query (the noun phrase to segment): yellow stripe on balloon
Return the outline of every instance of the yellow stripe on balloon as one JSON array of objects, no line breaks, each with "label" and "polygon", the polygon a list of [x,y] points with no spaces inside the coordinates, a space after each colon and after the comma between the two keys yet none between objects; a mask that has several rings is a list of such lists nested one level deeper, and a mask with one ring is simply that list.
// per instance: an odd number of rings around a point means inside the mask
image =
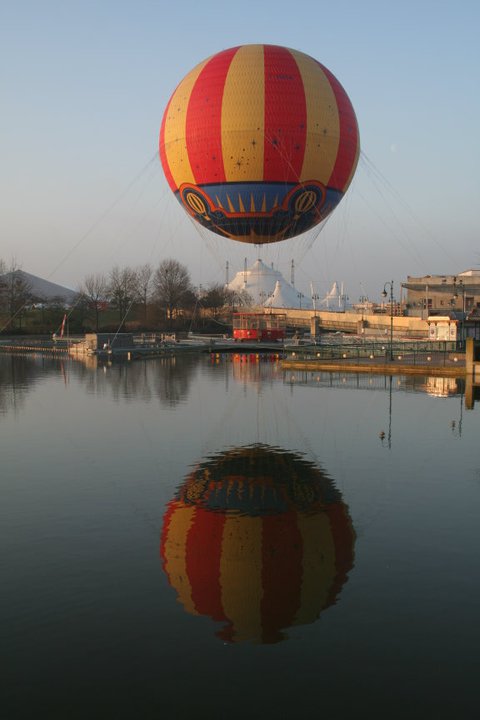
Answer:
[{"label": "yellow stripe on balloon", "polygon": [[290,50],[297,64],[303,81],[306,103],[307,121],[306,144],[304,158],[300,178],[301,182],[315,179],[327,184],[334,166],[338,151],[340,130],[336,99],[328,79],[317,62],[310,57],[297,51]]},{"label": "yellow stripe on balloon", "polygon": [[227,518],[224,526],[220,567],[220,580],[222,604],[225,614],[233,624],[234,641],[262,639],[261,602],[263,594],[262,583],[262,518],[232,516]]},{"label": "yellow stripe on balloon", "polygon": [[222,126],[222,150],[226,180],[228,182],[245,181],[263,181],[264,167],[264,111],[265,101],[264,96],[263,45],[250,45],[239,48],[232,60],[227,76],[223,94],[221,128]]},{"label": "yellow stripe on balloon", "polygon": [[189,530],[192,524],[195,511],[195,507],[186,507],[181,502],[171,515],[164,547],[165,569],[170,582],[177,592],[179,600],[187,612],[195,615],[199,615],[192,600],[192,591],[187,572],[186,561],[187,554],[186,545]]},{"label": "yellow stripe on balloon", "polygon": [[314,621],[327,602],[336,575],[335,548],[328,516],[324,513],[310,515],[298,514],[298,527],[303,539],[303,571],[300,606],[295,618],[294,624],[306,624]]},{"label": "yellow stripe on balloon", "polygon": [[165,124],[164,143],[167,162],[177,187],[184,183],[195,183],[195,178],[190,163],[186,143],[186,123],[188,106],[192,90],[200,73],[208,61],[207,59],[190,72],[179,85],[173,95],[168,109],[168,113]]}]

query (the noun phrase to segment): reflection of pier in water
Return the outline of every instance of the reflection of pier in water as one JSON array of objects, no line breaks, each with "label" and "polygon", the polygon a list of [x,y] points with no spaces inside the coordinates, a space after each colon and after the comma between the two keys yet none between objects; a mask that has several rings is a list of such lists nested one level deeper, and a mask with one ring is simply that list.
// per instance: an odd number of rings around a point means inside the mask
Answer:
[{"label": "reflection of pier in water", "polygon": [[257,444],[228,450],[207,458],[190,473],[169,505],[165,514],[161,542],[161,555],[168,580],[186,611],[194,615],[205,615],[224,625],[217,635],[228,642],[276,643],[286,638],[284,630],[292,626],[313,623],[324,610],[335,603],[353,565],[355,536],[347,506],[332,480],[320,469],[299,454],[264,445]]},{"label": "reflection of pier in water", "polygon": [[393,380],[388,378],[392,376],[331,372],[299,371],[285,371],[284,378],[285,385],[299,385],[311,387],[324,387],[384,391],[418,392],[441,397],[464,395],[466,382],[463,378],[426,376],[406,375],[393,376]]}]

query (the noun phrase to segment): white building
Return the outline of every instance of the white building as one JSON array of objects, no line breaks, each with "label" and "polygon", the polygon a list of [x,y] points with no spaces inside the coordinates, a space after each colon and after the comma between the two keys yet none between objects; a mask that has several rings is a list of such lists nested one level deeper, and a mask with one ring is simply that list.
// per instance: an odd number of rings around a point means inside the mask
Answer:
[{"label": "white building", "polygon": [[[313,292],[309,295],[301,292],[292,285],[288,283],[280,272],[272,267],[267,266],[262,260],[258,259],[249,269],[239,271],[227,286],[231,290],[239,294],[246,293],[251,297],[254,304],[266,307],[277,308],[290,308],[313,309]],[[328,310],[335,311],[344,310],[345,296],[339,290],[338,283],[334,282],[331,289],[324,298],[316,298],[315,307],[319,310]]]},{"label": "white building", "polygon": [[[228,285],[228,289],[238,293],[248,293],[254,304],[269,307],[312,308],[312,300],[288,283],[280,272],[268,266],[259,258],[249,269],[239,271]],[[282,300],[280,304],[272,303],[274,295]]]},{"label": "white building", "polygon": [[317,303],[317,309],[322,310],[327,310],[339,312],[340,311],[345,311],[346,297],[342,289],[340,289],[336,280],[333,284],[331,289],[324,298],[319,300]]}]

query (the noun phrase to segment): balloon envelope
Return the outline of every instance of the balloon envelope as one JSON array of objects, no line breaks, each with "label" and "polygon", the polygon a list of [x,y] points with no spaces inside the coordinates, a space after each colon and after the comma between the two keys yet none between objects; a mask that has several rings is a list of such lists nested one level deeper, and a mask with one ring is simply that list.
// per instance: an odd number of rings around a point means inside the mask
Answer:
[{"label": "balloon envelope", "polygon": [[347,94],[332,73],[312,57],[291,49],[269,45],[246,45],[222,51],[199,64],[181,81],[166,107],[160,131],[160,158],[170,187],[189,214],[202,225],[225,237],[249,243],[262,244],[287,239],[306,231],[326,218],[346,192],[356,168],[359,152],[358,126],[353,108]]}]

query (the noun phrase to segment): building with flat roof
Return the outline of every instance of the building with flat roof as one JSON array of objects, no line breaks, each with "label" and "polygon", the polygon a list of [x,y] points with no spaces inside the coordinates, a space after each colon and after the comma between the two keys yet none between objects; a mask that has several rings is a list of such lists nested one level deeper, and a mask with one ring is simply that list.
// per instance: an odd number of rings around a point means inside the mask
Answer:
[{"label": "building with flat roof", "polygon": [[445,315],[452,311],[468,315],[474,308],[480,308],[480,270],[472,269],[453,275],[428,275],[420,277],[407,276],[407,282],[402,283],[402,287],[406,292],[404,303],[408,315],[426,318],[430,315]]}]

